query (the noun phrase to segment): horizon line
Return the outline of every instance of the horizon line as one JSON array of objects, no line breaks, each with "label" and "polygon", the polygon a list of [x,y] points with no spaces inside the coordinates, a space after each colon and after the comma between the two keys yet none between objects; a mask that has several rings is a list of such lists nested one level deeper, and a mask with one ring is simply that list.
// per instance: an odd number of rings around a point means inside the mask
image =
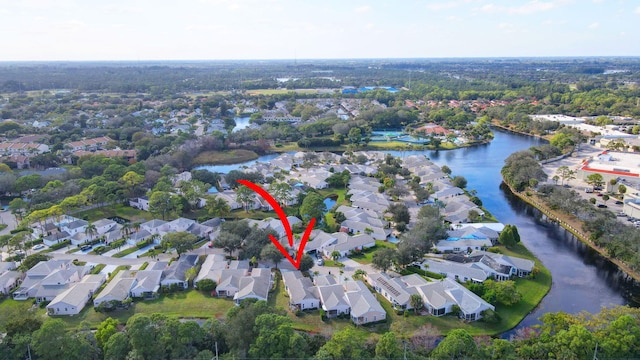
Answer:
[{"label": "horizon line", "polygon": [[505,59],[509,60],[526,59],[591,59],[595,58],[602,59],[612,58],[621,59],[631,59],[640,58],[640,55],[574,55],[570,56],[564,55],[549,55],[547,56],[460,56],[438,57],[368,57],[354,58],[350,57],[340,58],[275,58],[253,59],[153,59],[114,59],[110,60],[104,59],[93,59],[75,60],[65,59],[31,60],[0,60],[0,64],[5,63],[98,63],[112,62],[114,63],[123,62],[132,62],[136,63],[155,62],[223,62],[227,61],[240,62],[256,62],[289,61],[293,62],[304,61],[353,61],[376,60],[392,61],[421,60],[474,60]]}]

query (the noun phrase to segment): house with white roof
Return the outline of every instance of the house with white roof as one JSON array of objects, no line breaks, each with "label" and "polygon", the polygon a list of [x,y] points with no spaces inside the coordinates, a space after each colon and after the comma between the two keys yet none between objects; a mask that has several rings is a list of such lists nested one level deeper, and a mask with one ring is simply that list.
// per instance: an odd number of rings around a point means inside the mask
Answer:
[{"label": "house with white roof", "polygon": [[458,306],[461,312],[460,317],[465,320],[470,321],[474,321],[482,318],[482,312],[488,309],[495,310],[494,306],[488,303],[466,288],[457,282],[448,278],[438,281],[430,282],[424,285],[417,287],[417,291],[422,297],[425,307],[431,315],[438,316],[446,315],[452,311],[454,305]]},{"label": "house with white roof", "polygon": [[194,281],[194,286],[197,287],[198,282],[204,279],[209,279],[215,281],[217,284],[219,280],[219,270],[227,269],[227,261],[225,256],[221,254],[209,254],[201,266],[200,270]]},{"label": "house with white roof", "polygon": [[29,298],[36,298],[36,302],[49,301],[53,300],[57,295],[68,289],[71,284],[81,281],[84,275],[89,272],[89,267],[73,265],[70,260],[47,260],[39,263],[25,273],[25,277],[19,288],[12,294],[14,300],[25,300]]},{"label": "house with white roof", "polygon": [[134,232],[130,234],[129,235],[127,239],[127,243],[131,245],[135,245],[150,238],[155,235],[153,235],[145,230],[139,230],[141,231]]},{"label": "house with white roof", "polygon": [[349,314],[351,310],[351,307],[347,299],[343,285],[335,284],[331,285],[318,286],[317,288],[319,295],[321,306],[328,318],[336,317],[342,314]]},{"label": "house with white roof", "polygon": [[77,315],[90,300],[93,295],[105,281],[106,276],[101,274],[94,275],[85,275],[80,282],[74,284],[64,291],[56,296],[46,307],[48,315]]},{"label": "house with white roof", "polygon": [[160,236],[164,235],[164,232],[161,231],[163,224],[164,226],[167,222],[163,220],[158,219],[154,219],[149,221],[148,221],[141,224],[140,227],[141,230],[145,230],[151,234],[161,235]]},{"label": "house with white roof", "polygon": [[464,251],[471,252],[468,250],[479,250],[493,246],[494,244],[487,234],[481,230],[473,227],[467,227],[459,229],[451,230],[447,232],[448,236],[447,239],[438,241],[433,247],[439,251],[447,253],[454,252],[454,253]]},{"label": "house with white roof", "polygon": [[328,242],[321,248],[324,256],[331,258],[334,251],[340,252],[340,257],[345,257],[355,251],[361,251],[375,246],[375,239],[371,236],[367,234],[360,234],[353,236],[343,232],[338,232],[331,234],[332,240]]},{"label": "house with white roof", "polygon": [[[132,285],[130,292],[131,297],[137,298],[152,299],[157,297],[161,284],[161,280],[164,272],[153,267],[152,269],[146,270],[140,270],[135,272],[135,281]],[[161,266],[166,265],[160,262],[156,263]]]},{"label": "house with white roof", "polygon": [[235,305],[239,305],[244,300],[250,298],[267,301],[269,292],[273,283],[272,279],[271,270],[268,268],[253,268],[249,276],[240,277],[239,289],[233,297]]},{"label": "house with white roof", "polygon": [[411,295],[417,293],[416,286],[427,284],[429,282],[418,276],[411,276],[416,274],[414,274],[397,278],[392,278],[386,273],[375,273],[366,275],[365,279],[373,288],[390,302],[396,310],[408,310],[412,309],[410,302]]},{"label": "house with white roof", "polygon": [[346,291],[345,295],[351,308],[350,315],[352,320],[356,325],[360,325],[382,321],[386,319],[386,312],[381,305],[363,282],[358,280],[359,281],[347,281],[345,284]]},{"label": "house with white roof", "polygon": [[[236,293],[240,290],[240,279],[244,277],[249,273],[247,269],[223,269],[221,270],[214,270],[211,275],[214,280],[217,284],[216,291],[217,296],[222,297],[234,297]],[[219,279],[216,281],[215,279]]]},{"label": "house with white roof", "polygon": [[497,281],[509,280],[512,276],[524,277],[530,275],[533,270],[535,263],[531,260],[500,254],[483,251],[475,251],[466,256],[458,255],[452,255],[447,257],[448,260],[469,265],[482,270],[490,277]]},{"label": "house with white roof", "polygon": [[445,276],[454,280],[465,282],[470,281],[478,283],[483,282],[490,276],[482,269],[465,264],[441,259],[429,258],[422,261],[419,265],[421,269]]},{"label": "house with white roof", "polygon": [[88,222],[84,220],[78,219],[72,217],[68,217],[71,221],[60,224],[61,231],[65,231],[67,232],[72,236],[79,233],[82,234],[84,233],[88,224]]},{"label": "house with white roof", "polygon": [[136,280],[135,277],[135,271],[123,270],[125,271],[119,271],[104,288],[101,292],[96,295],[93,302],[94,306],[97,307],[103,303],[116,302],[122,302],[130,297],[130,291]]},{"label": "house with white roof", "polygon": [[24,276],[22,272],[14,270],[16,266],[15,262],[0,262],[0,294],[9,295],[12,290],[17,287],[22,280]]},{"label": "house with white roof", "polygon": [[56,232],[43,238],[43,243],[48,246],[52,246],[56,244],[60,243],[68,239],[70,239],[71,235],[67,232],[65,231],[61,231],[63,232]]},{"label": "house with white roof", "polygon": [[292,309],[302,310],[317,309],[320,307],[320,301],[318,292],[310,278],[306,277],[299,271],[282,271],[282,277],[285,289],[289,297],[289,304]]},{"label": "house with white roof", "polygon": [[98,235],[102,235],[112,230],[117,224],[115,221],[108,219],[101,219],[92,223],[94,226]]}]

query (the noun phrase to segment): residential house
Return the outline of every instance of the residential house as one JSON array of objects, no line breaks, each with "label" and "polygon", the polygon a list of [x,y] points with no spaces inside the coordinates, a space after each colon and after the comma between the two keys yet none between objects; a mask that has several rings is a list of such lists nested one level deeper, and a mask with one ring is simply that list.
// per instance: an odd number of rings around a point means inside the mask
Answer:
[{"label": "residential house", "polygon": [[196,223],[196,221],[191,219],[181,217],[169,222],[168,222],[161,226],[160,231],[163,233],[184,232],[188,231],[188,228],[192,225]]},{"label": "residential house", "polygon": [[61,231],[66,231],[72,236],[79,233],[84,234],[87,226],[88,226],[88,222],[84,220],[74,218],[68,215],[68,222],[60,224]]},{"label": "residential house", "polygon": [[131,233],[127,238],[127,243],[131,245],[135,245],[150,238],[156,236],[154,237],[158,238],[157,236],[152,234],[145,230],[142,230]]},{"label": "residential house", "polygon": [[2,142],[0,145],[0,154],[5,155],[17,155],[28,156],[46,153],[50,151],[49,146],[45,144],[32,143],[10,142]]},{"label": "residential house", "polygon": [[427,270],[434,273],[439,274],[458,281],[465,282],[470,281],[478,283],[483,282],[488,278],[488,274],[480,268],[470,266],[470,264],[464,264],[457,262],[439,259],[434,259],[430,258],[422,261],[419,266],[424,270]]},{"label": "residential house", "polygon": [[353,322],[357,325],[361,325],[386,320],[386,312],[381,305],[363,282],[358,280],[359,281],[347,281],[345,284],[346,291],[345,295],[351,308],[350,315]]},{"label": "residential house", "polygon": [[[237,199],[235,191],[227,189],[213,195],[214,197],[223,199],[229,206],[231,210],[243,209],[243,204],[237,201]],[[256,209],[260,207],[259,202],[254,204],[254,205],[248,207]]]},{"label": "residential house", "polygon": [[11,291],[19,285],[25,275],[19,271],[15,271],[16,265],[14,262],[0,262],[0,294],[9,295]]},{"label": "residential house", "polygon": [[94,222],[93,223],[94,226],[98,235],[103,235],[108,232],[112,230],[116,225],[118,225],[115,221],[108,219],[101,219]]},{"label": "residential house", "polygon": [[42,301],[51,301],[58,295],[70,287],[71,284],[81,281],[84,275],[90,271],[89,267],[73,265],[70,260],[47,260],[39,263],[25,273],[25,278],[21,285],[13,294],[14,300],[25,300],[29,298],[35,298],[38,303]]},{"label": "residential house", "polygon": [[[217,296],[222,297],[234,297],[240,289],[240,279],[246,276],[249,272],[245,269],[224,269],[215,271],[210,275],[214,280],[217,284],[216,291]],[[215,279],[219,279],[216,281]]]},{"label": "residential house", "polygon": [[456,255],[447,257],[447,259],[458,263],[468,264],[483,271],[490,277],[497,281],[508,280],[513,276],[524,277],[530,275],[533,270],[535,263],[531,260],[501,254],[497,254],[484,251],[475,251],[467,256]]},{"label": "residential house", "polygon": [[478,229],[471,227],[467,227],[464,228],[447,231],[448,236],[447,239],[438,241],[434,246],[434,248],[441,252],[449,253],[453,252],[455,253],[465,251],[470,252],[474,250],[480,250],[484,248],[488,248],[495,245],[486,233]]},{"label": "residential house", "polygon": [[416,287],[423,300],[424,306],[431,315],[438,316],[445,315],[453,311],[453,306],[457,306],[460,310],[460,317],[465,320],[470,321],[474,321],[482,318],[482,312],[488,309],[495,310],[494,306],[488,303],[466,288],[457,282],[449,278],[446,278],[439,281],[430,282],[424,285]]},{"label": "residential house", "polygon": [[170,286],[176,284],[184,289],[188,289],[188,282],[186,272],[197,264],[198,256],[193,254],[184,254],[176,261],[172,262],[170,266],[165,270],[163,272],[163,278],[161,281],[161,286]]},{"label": "residential house", "polygon": [[320,299],[316,288],[310,279],[310,278],[303,276],[300,271],[288,271],[286,272],[282,271],[282,277],[285,289],[289,297],[289,304],[292,309],[301,310],[318,309],[320,305]]},{"label": "residential house", "polygon": [[165,233],[161,231],[162,227],[167,223],[166,221],[157,219],[154,219],[149,221],[145,222],[140,225],[140,229],[148,231],[150,234],[162,236]]},{"label": "residential house", "polygon": [[268,268],[254,268],[251,272],[250,276],[245,276],[240,279],[239,289],[233,297],[235,305],[239,305],[244,300],[250,298],[267,301],[269,292],[272,286],[272,279],[271,270]]},{"label": "residential house", "polygon": [[108,143],[114,141],[114,140],[108,137],[98,137],[98,138],[79,140],[81,141],[70,142],[64,146],[69,148],[73,151],[86,150],[86,151],[97,150],[102,148]]},{"label": "residential house", "polygon": [[74,284],[55,297],[46,307],[48,315],[75,315],[79,314],[86,304],[105,281],[105,275],[98,274],[96,275],[85,275],[80,282]]},{"label": "residential house", "polygon": [[129,206],[136,208],[140,210],[149,211],[149,199],[147,195],[141,197],[135,198],[129,200]]},{"label": "residential house", "polygon": [[69,239],[71,235],[66,231],[61,231],[63,232],[56,232],[43,238],[43,243],[48,246],[52,246],[59,243],[63,242],[65,240]]},{"label": "residential house", "polygon": [[106,244],[110,244],[111,242],[116,241],[122,239],[125,235],[123,231],[123,226],[119,224],[114,225],[109,231],[103,234],[102,235]]},{"label": "residential house", "polygon": [[346,256],[355,251],[360,251],[375,246],[375,241],[373,237],[367,234],[360,234],[353,236],[343,232],[337,232],[332,234],[333,241],[327,243],[327,245],[323,246],[322,251],[326,257],[331,258],[334,252],[335,251],[339,253],[341,258]]},{"label": "residential house", "polygon": [[[393,278],[385,273],[375,273],[369,274],[364,279],[379,293],[389,301],[396,310],[408,310],[412,309],[410,302],[410,298],[412,294],[416,294],[415,285],[425,284],[428,282],[421,278],[410,277]],[[408,285],[408,281],[412,283],[412,287]]]},{"label": "residential house", "polygon": [[337,284],[331,285],[317,286],[317,290],[319,294],[321,306],[328,318],[336,317],[342,314],[349,314],[351,310],[351,307],[347,299],[343,285]]},{"label": "residential house", "polygon": [[478,206],[465,197],[456,197],[458,198],[453,198],[448,201],[447,202],[444,209],[445,221],[452,224],[465,223],[468,221],[470,211],[475,211],[479,216],[484,217],[484,212]]},{"label": "residential house", "polygon": [[[131,297],[137,298],[152,299],[157,297],[160,287],[163,271],[154,268],[147,270],[140,270],[135,273],[135,280],[136,280],[130,290]],[[166,263],[159,262],[155,265],[166,266]]]},{"label": "residential house", "polygon": [[227,261],[225,256],[220,254],[209,254],[206,258],[202,265],[198,274],[194,281],[194,286],[197,287],[198,286],[198,282],[204,279],[209,279],[214,281],[217,283],[219,280],[219,270],[226,269],[227,265]]},{"label": "residential house", "polygon": [[130,297],[130,290],[136,281],[135,276],[135,271],[123,270],[125,271],[119,271],[104,288],[101,292],[96,295],[93,302],[94,306],[97,307],[103,303],[114,302],[122,302]]},{"label": "residential house", "polygon": [[453,197],[463,195],[465,194],[463,189],[457,187],[449,186],[451,187],[444,188],[435,192],[432,197],[442,200]]}]

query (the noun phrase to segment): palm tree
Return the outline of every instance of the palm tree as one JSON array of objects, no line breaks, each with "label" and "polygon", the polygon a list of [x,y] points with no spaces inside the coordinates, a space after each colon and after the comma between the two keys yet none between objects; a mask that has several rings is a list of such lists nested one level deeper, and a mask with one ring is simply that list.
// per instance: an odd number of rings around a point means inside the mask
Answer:
[{"label": "palm tree", "polygon": [[336,261],[341,257],[341,253],[339,251],[335,250],[331,253],[332,260]]},{"label": "palm tree", "polygon": [[210,196],[207,200],[208,211],[209,215],[220,217],[224,217],[228,215],[231,210],[229,204],[222,198]]},{"label": "palm tree", "polygon": [[97,230],[94,224],[90,222],[89,222],[85,229],[85,235],[86,235],[90,237],[90,241],[93,241],[93,237],[97,234]]},{"label": "palm tree", "polygon": [[255,192],[251,189],[243,185],[243,186],[238,187],[236,191],[236,200],[241,203],[242,203],[245,210],[248,214],[249,206],[253,204],[255,200]]},{"label": "palm tree", "polygon": [[134,222],[131,226],[131,227],[133,231],[134,232],[138,232],[140,230],[141,226],[141,222]]},{"label": "palm tree", "polygon": [[422,297],[418,294],[412,294],[410,297],[410,306],[415,310],[413,311],[417,313],[417,311],[421,309],[424,305],[424,303]]},{"label": "palm tree", "polygon": [[128,222],[124,224],[123,223],[122,229],[122,233],[126,234],[125,235],[125,237],[128,237],[132,232],[132,224]]}]

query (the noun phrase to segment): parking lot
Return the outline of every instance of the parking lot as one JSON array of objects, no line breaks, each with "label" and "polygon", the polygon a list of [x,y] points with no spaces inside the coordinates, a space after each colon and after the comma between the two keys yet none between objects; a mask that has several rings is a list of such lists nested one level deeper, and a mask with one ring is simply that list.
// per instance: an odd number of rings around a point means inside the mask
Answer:
[{"label": "parking lot", "polygon": [[[563,185],[561,179],[558,183],[574,190],[584,199],[591,201],[590,199],[595,199],[596,203],[594,206],[604,210],[605,209],[610,211],[617,215],[617,218],[626,225],[631,225],[625,216],[621,216],[623,208],[623,204],[621,200],[614,197],[615,194],[606,193],[606,185],[603,189],[594,191],[592,186],[588,184],[583,180],[579,179],[565,180]],[[548,176],[547,184],[556,184],[553,178],[557,173],[558,168],[565,166],[572,170],[577,171],[582,161],[586,159],[601,153],[603,149],[587,144],[582,144],[579,149],[569,157],[543,165],[543,169]],[[605,194],[609,196],[608,201],[604,196]]]}]

